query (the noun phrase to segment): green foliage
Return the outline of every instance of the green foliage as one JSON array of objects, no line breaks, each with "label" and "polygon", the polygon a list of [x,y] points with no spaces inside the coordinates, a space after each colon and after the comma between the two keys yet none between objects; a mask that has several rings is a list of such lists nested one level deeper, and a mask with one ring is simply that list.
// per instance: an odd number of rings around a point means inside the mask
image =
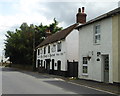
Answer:
[{"label": "green foliage", "polygon": [[8,38],[5,41],[5,55],[6,57],[10,57],[10,61],[14,64],[15,64],[31,65],[32,64],[33,56],[33,49],[37,46],[44,40],[46,36],[46,32],[44,32],[48,29],[50,30],[52,34],[61,30],[62,28],[57,26],[58,24],[58,23],[54,18],[54,22],[51,24],[47,26],[46,24],[45,26],[41,23],[39,26],[31,24],[29,27],[27,23],[23,23],[20,27],[20,28],[15,30],[15,32],[9,31],[7,31],[6,37]]}]

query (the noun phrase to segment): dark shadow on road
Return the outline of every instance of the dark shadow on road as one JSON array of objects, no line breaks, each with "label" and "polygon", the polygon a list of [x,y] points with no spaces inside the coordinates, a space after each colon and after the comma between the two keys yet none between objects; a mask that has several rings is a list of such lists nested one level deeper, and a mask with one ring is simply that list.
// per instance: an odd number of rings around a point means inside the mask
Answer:
[{"label": "dark shadow on road", "polygon": [[52,78],[43,74],[42,75],[37,72],[33,72],[25,71],[18,71],[20,72],[34,77],[40,79],[46,79],[44,78],[48,79],[46,78]]},{"label": "dark shadow on road", "polygon": [[9,72],[18,71],[18,70],[14,68],[4,67],[0,69],[2,69],[2,71]]},{"label": "dark shadow on road", "polygon": [[117,96],[115,95],[107,94],[107,93],[99,91],[85,87],[77,85],[75,85],[71,83],[67,83],[63,81],[43,81],[45,82],[53,85],[58,86],[62,88],[64,89],[62,90],[66,90],[71,91],[82,95],[79,96]]},{"label": "dark shadow on road", "polygon": [[3,67],[2,70],[4,72],[18,72],[23,73],[27,75],[29,75],[38,79],[46,79],[44,78],[48,79],[46,78],[52,78],[43,74],[42,75],[37,72],[26,71],[15,68],[5,67]]}]

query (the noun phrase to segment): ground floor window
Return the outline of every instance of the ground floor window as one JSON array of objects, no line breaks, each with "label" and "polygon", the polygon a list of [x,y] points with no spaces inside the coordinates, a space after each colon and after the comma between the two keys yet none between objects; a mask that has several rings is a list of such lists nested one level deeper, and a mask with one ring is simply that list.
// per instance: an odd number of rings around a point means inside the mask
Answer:
[{"label": "ground floor window", "polygon": [[83,65],[82,70],[83,75],[84,74],[88,74],[88,61],[87,57],[83,57],[83,63],[82,67]]},{"label": "ground floor window", "polygon": [[40,60],[38,58],[37,64],[38,62],[38,67],[40,67]]},{"label": "ground floor window", "polygon": [[87,75],[88,71],[88,66],[83,66],[83,73],[86,73]]},{"label": "ground floor window", "polygon": [[43,60],[41,60],[41,65],[43,68]]},{"label": "ground floor window", "polygon": [[44,67],[46,70],[46,62],[44,60]]}]

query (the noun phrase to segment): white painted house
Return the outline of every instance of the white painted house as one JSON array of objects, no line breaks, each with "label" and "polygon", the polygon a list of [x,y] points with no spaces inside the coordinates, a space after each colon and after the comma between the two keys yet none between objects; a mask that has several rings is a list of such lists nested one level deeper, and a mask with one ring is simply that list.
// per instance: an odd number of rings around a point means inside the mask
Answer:
[{"label": "white painted house", "polygon": [[93,80],[103,82],[116,83],[120,83],[120,44],[119,45],[120,37],[120,7],[116,9],[105,14],[87,22],[85,24],[81,25],[78,27],[77,28],[79,31],[79,68],[78,77],[82,79]]},{"label": "white painted house", "polygon": [[41,68],[41,67],[47,71],[49,73],[60,75],[66,76],[68,67],[67,65],[69,60],[69,62],[77,61],[78,63],[78,54],[77,56],[78,50],[78,31],[73,29],[75,29],[75,27],[79,24],[73,24],[73,25],[61,31],[47,37],[37,48],[37,58],[36,67],[39,67],[40,68],[39,71],[43,70]]},{"label": "white painted house", "polygon": [[39,71],[45,71],[49,73],[60,75],[67,76],[78,76],[78,44],[79,37],[78,32],[79,31],[75,29],[78,25],[79,23],[82,24],[86,22],[86,14],[84,12],[84,7],[82,7],[82,14],[80,7],[76,16],[76,23],[62,30],[61,31],[47,37],[37,48],[37,56],[36,67],[39,68]]}]

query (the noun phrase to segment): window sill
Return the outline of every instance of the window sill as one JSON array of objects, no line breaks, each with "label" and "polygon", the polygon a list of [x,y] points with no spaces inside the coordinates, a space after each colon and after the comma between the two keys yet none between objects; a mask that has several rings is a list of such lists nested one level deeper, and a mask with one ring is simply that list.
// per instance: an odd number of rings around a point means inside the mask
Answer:
[{"label": "window sill", "polygon": [[95,43],[92,45],[100,45],[100,43]]},{"label": "window sill", "polygon": [[86,73],[82,73],[83,76],[88,76],[88,74]]}]

